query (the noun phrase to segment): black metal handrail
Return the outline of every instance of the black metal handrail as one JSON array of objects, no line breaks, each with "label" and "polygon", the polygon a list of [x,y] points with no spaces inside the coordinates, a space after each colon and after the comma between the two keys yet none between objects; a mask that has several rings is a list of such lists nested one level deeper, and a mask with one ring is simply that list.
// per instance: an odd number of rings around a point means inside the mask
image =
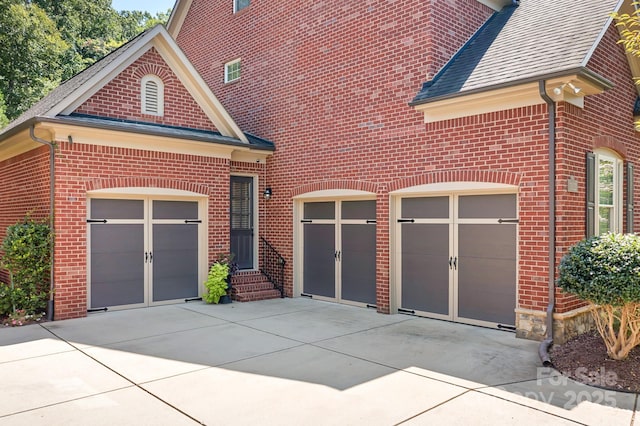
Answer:
[{"label": "black metal handrail", "polygon": [[284,280],[285,260],[264,237],[260,237],[261,245],[261,253],[260,270],[262,274],[266,276],[269,281],[273,284],[275,289],[279,290],[282,298],[284,298]]}]

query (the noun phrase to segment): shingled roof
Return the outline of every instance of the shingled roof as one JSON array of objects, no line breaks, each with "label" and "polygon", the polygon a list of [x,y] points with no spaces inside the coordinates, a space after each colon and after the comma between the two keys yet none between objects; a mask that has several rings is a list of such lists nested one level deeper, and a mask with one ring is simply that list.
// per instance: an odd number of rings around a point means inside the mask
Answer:
[{"label": "shingled roof", "polygon": [[[152,134],[182,138],[192,137],[198,140],[252,148],[273,150],[273,144],[255,137],[250,137],[241,130],[230,116],[162,25],[158,25],[141,34],[65,82],[55,89],[6,127],[0,131],[0,142],[36,123],[42,122],[71,124],[109,128],[113,130]],[[206,134],[198,130],[159,125],[155,123],[142,123],[124,120],[110,120],[104,117],[82,117],[73,113],[76,107],[95,93],[139,57],[153,47],[158,50],[168,64],[218,130]]]},{"label": "shingled roof", "polygon": [[600,76],[587,69],[587,63],[611,22],[609,13],[619,8],[619,0],[584,0],[579,2],[572,0],[522,0],[519,5],[515,2],[492,15],[489,19],[450,60],[431,81],[425,83],[410,105],[417,105],[517,84],[573,73],[579,74],[591,80],[598,81],[605,85],[611,84]]}]

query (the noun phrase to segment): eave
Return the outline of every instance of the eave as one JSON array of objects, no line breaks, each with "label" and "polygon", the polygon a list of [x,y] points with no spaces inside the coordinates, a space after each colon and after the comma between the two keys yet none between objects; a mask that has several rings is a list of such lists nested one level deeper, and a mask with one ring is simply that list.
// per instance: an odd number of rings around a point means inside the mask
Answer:
[{"label": "eave", "polygon": [[6,134],[0,144],[0,162],[42,146],[29,138],[29,128],[33,125],[37,137],[51,141],[69,141],[75,144],[80,144],[126,148],[158,152],[174,153],[207,157],[224,158],[234,161],[249,162],[265,162],[267,157],[272,154],[272,150],[267,148],[252,147],[239,140],[223,136],[215,137],[170,135],[160,129],[156,130],[145,130],[128,128],[117,123],[107,123],[100,125],[89,125],[75,120],[71,117],[51,118],[47,117],[36,117],[23,123]]},{"label": "eave", "polygon": [[[584,97],[600,93],[613,87],[613,83],[585,69],[578,69],[571,72],[559,73],[551,75],[534,77],[491,87],[455,93],[437,98],[431,98],[410,103],[416,110],[424,113],[424,122],[428,123],[517,108],[545,103],[539,93],[538,82],[543,79],[546,83],[547,93],[555,102],[567,102],[582,108],[584,104]],[[579,88],[578,93],[572,88]]]}]

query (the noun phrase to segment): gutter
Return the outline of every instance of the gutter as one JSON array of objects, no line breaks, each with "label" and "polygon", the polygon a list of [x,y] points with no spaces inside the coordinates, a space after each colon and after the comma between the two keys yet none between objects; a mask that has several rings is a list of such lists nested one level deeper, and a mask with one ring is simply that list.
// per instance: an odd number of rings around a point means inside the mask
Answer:
[{"label": "gutter", "polygon": [[52,321],[54,317],[54,282],[55,277],[54,264],[54,231],[55,187],[55,147],[53,143],[37,137],[34,131],[35,125],[32,124],[29,128],[29,134],[31,139],[36,142],[45,145],[49,147],[50,157],[50,231],[51,235],[50,242],[51,247],[50,284],[49,300],[47,302],[46,317],[48,321]]},{"label": "gutter", "polygon": [[541,343],[539,347],[539,356],[542,362],[543,366],[548,367],[552,366],[551,360],[548,352],[553,343],[553,314],[555,306],[555,215],[556,182],[555,175],[555,147],[556,137],[555,133],[556,121],[555,117],[556,107],[555,102],[546,94],[546,80],[539,80],[539,91],[541,98],[548,104],[549,125],[548,147],[549,191],[549,216],[548,220],[549,234],[549,238],[548,287],[548,299],[549,301],[546,312],[546,337]]},{"label": "gutter", "polygon": [[[488,92],[495,90],[513,87],[521,85],[543,81],[550,79],[566,77],[575,75],[584,79],[589,83],[600,87],[604,90],[608,90],[614,87],[614,83],[585,67],[579,67],[575,68],[571,68],[546,74],[510,81],[500,83],[489,86],[485,86],[463,91],[458,91],[438,96],[430,97],[423,99],[418,98],[419,94],[408,104],[414,107],[425,104],[451,99],[458,98],[474,94]],[[435,78],[426,84],[434,83]],[[424,90],[424,84],[422,90]]]}]

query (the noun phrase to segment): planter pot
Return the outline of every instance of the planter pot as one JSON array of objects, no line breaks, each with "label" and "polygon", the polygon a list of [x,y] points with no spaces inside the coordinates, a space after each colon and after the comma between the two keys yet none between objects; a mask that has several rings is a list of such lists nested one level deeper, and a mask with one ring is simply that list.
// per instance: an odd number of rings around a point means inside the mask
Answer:
[{"label": "planter pot", "polygon": [[219,304],[227,304],[232,302],[231,299],[232,298],[228,295],[224,295],[220,297]]}]

